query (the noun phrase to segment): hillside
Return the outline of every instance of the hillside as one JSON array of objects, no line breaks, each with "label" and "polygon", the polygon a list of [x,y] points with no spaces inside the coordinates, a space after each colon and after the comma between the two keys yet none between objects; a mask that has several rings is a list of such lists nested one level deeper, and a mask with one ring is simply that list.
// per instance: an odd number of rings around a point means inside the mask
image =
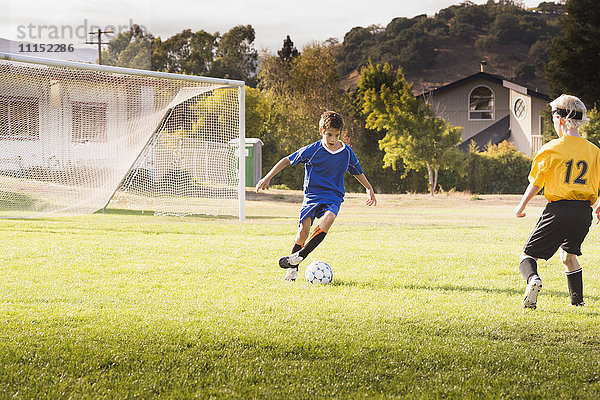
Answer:
[{"label": "hillside", "polygon": [[541,92],[548,93],[547,84],[543,76],[543,67],[535,68],[535,75],[522,78],[516,76],[515,72],[519,65],[535,65],[534,60],[528,54],[530,46],[520,43],[516,43],[508,45],[496,45],[488,50],[482,51],[467,43],[449,41],[438,47],[435,67],[414,72],[405,72],[406,78],[414,84],[415,92],[421,93],[444,85],[480,71],[480,64],[482,60],[486,60],[485,72],[499,75],[509,79],[513,79],[526,86]]},{"label": "hillside", "polygon": [[554,3],[541,3],[539,8],[527,10],[511,3],[506,4],[490,2],[482,6],[466,2],[439,11],[435,16],[418,16],[411,19],[399,17],[394,19],[386,26],[355,27],[345,35],[343,43],[336,47],[336,51],[342,75],[346,77],[344,84],[346,88],[356,86],[360,68],[371,60],[375,63],[389,63],[395,68],[401,66],[407,79],[414,82],[414,92],[420,93],[443,85],[480,71],[480,61],[486,60],[485,71],[502,76],[534,89],[547,93],[548,89],[544,76],[544,67],[552,39],[560,33],[559,21],[562,14],[562,6]]}]

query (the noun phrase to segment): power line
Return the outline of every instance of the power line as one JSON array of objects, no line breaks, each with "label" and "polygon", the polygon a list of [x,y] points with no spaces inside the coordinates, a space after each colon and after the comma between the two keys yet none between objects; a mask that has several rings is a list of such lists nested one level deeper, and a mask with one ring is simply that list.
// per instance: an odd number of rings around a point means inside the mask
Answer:
[{"label": "power line", "polygon": [[107,42],[102,42],[102,34],[111,34],[115,32],[112,30],[103,31],[100,29],[98,29],[97,32],[89,32],[90,35],[97,35],[97,42],[89,41],[84,42],[87,44],[97,44],[98,46],[98,64],[100,65],[102,64],[101,59],[101,52],[102,50],[101,45],[104,44],[110,44]]}]

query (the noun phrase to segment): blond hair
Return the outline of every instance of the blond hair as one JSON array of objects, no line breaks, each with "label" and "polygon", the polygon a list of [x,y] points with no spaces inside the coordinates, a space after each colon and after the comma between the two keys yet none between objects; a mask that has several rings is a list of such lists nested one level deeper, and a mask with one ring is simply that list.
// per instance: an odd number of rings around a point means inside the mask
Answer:
[{"label": "blond hair", "polygon": [[552,112],[558,114],[565,124],[570,129],[575,128],[579,128],[588,122],[589,120],[586,115],[587,110],[583,102],[575,96],[563,94],[551,102]]}]

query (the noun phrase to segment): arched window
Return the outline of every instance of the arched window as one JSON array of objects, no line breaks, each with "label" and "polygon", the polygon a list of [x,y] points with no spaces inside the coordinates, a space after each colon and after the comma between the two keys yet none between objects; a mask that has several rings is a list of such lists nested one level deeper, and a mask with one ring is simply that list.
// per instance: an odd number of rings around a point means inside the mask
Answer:
[{"label": "arched window", "polygon": [[494,95],[491,89],[485,86],[478,86],[471,91],[469,98],[469,120],[494,120]]}]

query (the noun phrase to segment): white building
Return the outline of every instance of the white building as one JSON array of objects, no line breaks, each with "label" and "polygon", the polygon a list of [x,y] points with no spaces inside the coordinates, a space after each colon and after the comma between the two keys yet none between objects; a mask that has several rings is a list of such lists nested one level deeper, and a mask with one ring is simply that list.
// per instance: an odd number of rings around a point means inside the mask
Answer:
[{"label": "white building", "polygon": [[505,140],[513,142],[518,150],[527,155],[535,154],[542,144],[543,121],[542,116],[542,111],[547,108],[551,99],[546,94],[527,88],[500,76],[487,73],[483,71],[424,93],[419,96],[429,103],[438,116],[443,118],[449,123],[463,128],[462,141],[458,148],[467,151],[472,141],[482,150],[488,143],[497,144]]}]

